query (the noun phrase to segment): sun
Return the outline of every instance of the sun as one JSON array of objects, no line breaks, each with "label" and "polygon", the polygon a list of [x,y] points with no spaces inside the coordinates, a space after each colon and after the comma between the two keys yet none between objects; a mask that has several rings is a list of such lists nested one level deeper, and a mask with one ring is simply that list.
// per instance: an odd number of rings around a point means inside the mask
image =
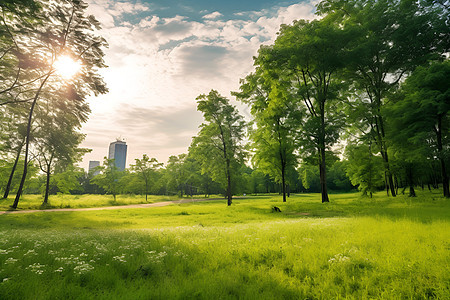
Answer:
[{"label": "sun", "polygon": [[63,55],[56,60],[53,65],[56,71],[62,78],[67,80],[72,78],[73,77],[80,71],[81,67],[81,62],[77,60],[72,59],[71,57],[67,55]]}]

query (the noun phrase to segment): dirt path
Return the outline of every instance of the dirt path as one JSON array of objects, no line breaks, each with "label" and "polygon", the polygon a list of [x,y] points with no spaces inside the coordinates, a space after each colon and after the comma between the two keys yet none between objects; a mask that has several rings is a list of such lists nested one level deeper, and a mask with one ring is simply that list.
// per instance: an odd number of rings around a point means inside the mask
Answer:
[{"label": "dirt path", "polygon": [[114,206],[99,207],[85,208],[64,208],[56,209],[34,210],[18,210],[4,211],[0,211],[0,215],[7,214],[35,213],[36,212],[54,212],[77,211],[86,211],[109,210],[123,209],[136,208],[160,207],[167,206],[173,204],[178,204],[196,202],[210,201],[219,200],[226,200],[223,198],[205,198],[201,199],[183,199],[175,201],[167,201],[145,204],[137,204]]}]

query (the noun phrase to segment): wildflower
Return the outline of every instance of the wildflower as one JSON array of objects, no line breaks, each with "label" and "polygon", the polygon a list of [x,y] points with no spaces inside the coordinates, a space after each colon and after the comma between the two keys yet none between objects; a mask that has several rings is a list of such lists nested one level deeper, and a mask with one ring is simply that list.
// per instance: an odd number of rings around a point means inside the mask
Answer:
[{"label": "wildflower", "polygon": [[5,261],[5,264],[10,264],[14,263],[19,259],[9,258]]},{"label": "wildflower", "polygon": [[81,274],[89,272],[93,270],[94,268],[94,267],[86,263],[82,262],[80,263],[82,264],[78,264],[74,269],[75,273]]},{"label": "wildflower", "polygon": [[45,271],[41,269],[45,267],[45,265],[41,265],[40,263],[35,263],[33,264],[28,266],[26,269],[28,269],[33,272],[40,275]]},{"label": "wildflower", "polygon": [[328,260],[328,261],[330,264],[337,263],[344,263],[350,261],[350,257],[348,257],[344,255],[339,253],[340,254],[337,254],[333,257]]},{"label": "wildflower", "polygon": [[120,255],[122,256],[114,256],[113,259],[121,262],[126,262],[125,258],[125,254]]},{"label": "wildflower", "polygon": [[28,252],[23,255],[37,255],[37,254],[34,249],[30,249],[32,250],[28,250]]},{"label": "wildflower", "polygon": [[161,263],[163,259],[167,254],[168,253],[164,251],[162,252],[156,253],[156,251],[149,251],[150,256],[149,258],[151,262],[157,263]]},{"label": "wildflower", "polygon": [[63,272],[63,267],[59,267],[61,268],[56,269],[54,272]]}]

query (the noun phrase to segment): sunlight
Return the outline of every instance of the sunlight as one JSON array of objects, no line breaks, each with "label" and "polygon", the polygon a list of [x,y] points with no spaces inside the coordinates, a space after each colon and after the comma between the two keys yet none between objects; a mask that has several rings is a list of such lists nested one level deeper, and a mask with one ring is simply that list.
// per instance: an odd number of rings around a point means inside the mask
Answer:
[{"label": "sunlight", "polygon": [[70,56],[65,55],[60,57],[54,62],[54,67],[57,73],[64,79],[70,79],[78,73],[81,68],[81,62],[77,60],[78,61],[73,60]]}]

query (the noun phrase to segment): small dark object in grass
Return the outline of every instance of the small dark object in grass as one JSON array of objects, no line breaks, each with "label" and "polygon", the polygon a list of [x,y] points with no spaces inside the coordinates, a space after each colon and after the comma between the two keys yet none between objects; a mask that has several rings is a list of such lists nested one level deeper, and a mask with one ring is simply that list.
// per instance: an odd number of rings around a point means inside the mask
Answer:
[{"label": "small dark object in grass", "polygon": [[272,208],[272,212],[281,212],[280,208],[275,206]]}]

